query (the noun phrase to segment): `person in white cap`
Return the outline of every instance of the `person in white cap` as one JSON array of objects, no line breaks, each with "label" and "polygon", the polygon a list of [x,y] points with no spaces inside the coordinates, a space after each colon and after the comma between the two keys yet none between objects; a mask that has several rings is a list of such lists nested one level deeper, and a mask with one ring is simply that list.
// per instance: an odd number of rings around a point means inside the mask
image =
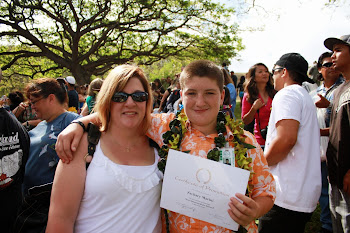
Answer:
[{"label": "person in white cap", "polygon": [[72,76],[67,76],[65,79],[68,84],[68,96],[69,100],[68,107],[75,107],[78,112],[79,109],[79,97],[77,92],[74,87],[75,87],[76,81],[74,77]]}]

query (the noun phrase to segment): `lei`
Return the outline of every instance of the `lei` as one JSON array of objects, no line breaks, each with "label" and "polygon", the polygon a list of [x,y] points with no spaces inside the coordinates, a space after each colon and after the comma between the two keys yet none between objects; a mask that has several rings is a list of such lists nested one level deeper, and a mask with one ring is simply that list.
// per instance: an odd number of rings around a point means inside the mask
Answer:
[{"label": "lei", "polygon": [[[232,141],[234,145],[236,167],[250,171],[249,181],[251,181],[253,172],[251,166],[252,158],[247,158],[247,150],[255,148],[254,146],[245,142],[246,137],[243,130],[242,126],[242,122],[236,121],[229,116],[220,111],[217,117],[217,122],[216,129],[218,133],[218,136],[214,138],[215,145],[216,147],[210,150],[207,155],[207,158],[215,161],[219,161],[220,153],[219,148],[223,148],[226,144],[228,142],[223,134],[227,133],[226,126],[232,131],[234,140]],[[187,117],[183,110],[177,113],[176,118],[169,123],[170,130],[163,134],[163,139],[164,145],[160,148],[159,153],[160,159],[158,163],[158,169],[164,173],[166,165],[167,156],[169,151],[169,149],[180,150],[181,143],[186,131],[186,125]],[[167,232],[169,232],[169,227],[167,210],[165,214],[167,228]],[[248,182],[246,195],[249,195],[252,190]],[[183,151],[182,152],[188,153],[191,151]]]}]

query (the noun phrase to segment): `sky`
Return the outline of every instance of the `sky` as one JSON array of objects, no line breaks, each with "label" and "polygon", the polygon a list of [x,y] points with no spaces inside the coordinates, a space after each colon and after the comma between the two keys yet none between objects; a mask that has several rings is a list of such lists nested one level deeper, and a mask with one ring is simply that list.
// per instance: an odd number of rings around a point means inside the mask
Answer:
[{"label": "sky", "polygon": [[[310,66],[322,53],[327,51],[323,44],[324,40],[329,37],[338,37],[342,35],[350,34],[350,4],[348,0],[337,0],[341,7],[326,7],[325,4],[329,0],[255,0],[256,7],[247,14],[233,19],[240,24],[240,28],[244,29],[250,27],[264,29],[253,31],[242,30],[239,34],[245,47],[245,50],[239,52],[239,57],[231,59],[230,72],[232,69],[236,73],[246,73],[250,67],[256,63],[261,62],[265,64],[271,70],[275,62],[285,53],[296,52],[301,54],[308,62]],[[228,6],[232,6],[232,1],[221,0],[220,2]],[[244,0],[249,2],[250,0]]]}]

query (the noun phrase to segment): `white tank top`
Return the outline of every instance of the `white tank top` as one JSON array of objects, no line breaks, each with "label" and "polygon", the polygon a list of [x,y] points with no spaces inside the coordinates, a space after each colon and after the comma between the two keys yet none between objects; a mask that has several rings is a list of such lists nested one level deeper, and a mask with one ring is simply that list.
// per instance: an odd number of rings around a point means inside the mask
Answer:
[{"label": "white tank top", "polygon": [[134,233],[132,232],[156,233],[161,232],[160,207],[160,198],[162,174],[158,169],[157,165],[159,157],[155,148],[155,161],[153,165],[145,166],[134,166],[120,165],[113,162],[104,155],[98,142],[93,159],[87,171],[84,194],[81,203],[79,211],[75,224],[74,232],[78,233],[99,232],[112,233],[116,232],[121,233]]}]

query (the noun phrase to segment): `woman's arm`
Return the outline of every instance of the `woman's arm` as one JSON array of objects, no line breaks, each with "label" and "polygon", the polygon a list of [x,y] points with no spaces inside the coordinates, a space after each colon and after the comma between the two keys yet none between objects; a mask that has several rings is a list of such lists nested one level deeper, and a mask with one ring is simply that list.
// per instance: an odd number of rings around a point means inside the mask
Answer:
[{"label": "woman's arm", "polygon": [[[78,124],[76,123],[68,125],[59,135],[55,146],[56,153],[62,161],[64,164],[65,162],[69,163],[69,161],[73,160],[73,152],[75,152],[77,147],[78,146],[83,134],[83,128]],[[90,122],[91,122],[95,124],[99,124],[98,117],[98,113],[95,113],[78,119],[76,119],[82,122],[85,126],[86,129],[88,124]]]},{"label": "woman's arm", "polygon": [[81,111],[81,115],[80,113],[81,116],[85,116],[89,115],[88,107],[86,103],[85,102]]},{"label": "woman's arm", "polygon": [[17,117],[15,118],[19,118],[19,117],[24,111],[26,107],[26,104],[22,102],[21,102],[16,108],[12,110],[12,113]]},{"label": "woman's arm", "polygon": [[78,157],[69,164],[65,164],[60,161],[57,167],[54,179],[52,191],[47,228],[46,229],[46,233],[73,233],[74,224],[79,210],[81,200],[83,196],[85,184],[86,172],[84,157],[87,152],[87,134],[84,134],[84,139],[80,141],[77,152],[73,156]]},{"label": "woman's arm", "polygon": [[242,119],[245,125],[249,124],[250,123],[254,120],[257,110],[261,108],[264,104],[261,100],[260,98],[254,101],[254,102],[249,109],[249,104],[246,98],[246,95],[245,95],[242,102]]},{"label": "woman's arm", "polygon": [[24,126],[28,129],[28,128],[32,128],[32,127],[29,126],[34,126],[33,128],[36,127],[41,121],[40,119],[37,119],[33,120],[29,120],[21,124]]}]

